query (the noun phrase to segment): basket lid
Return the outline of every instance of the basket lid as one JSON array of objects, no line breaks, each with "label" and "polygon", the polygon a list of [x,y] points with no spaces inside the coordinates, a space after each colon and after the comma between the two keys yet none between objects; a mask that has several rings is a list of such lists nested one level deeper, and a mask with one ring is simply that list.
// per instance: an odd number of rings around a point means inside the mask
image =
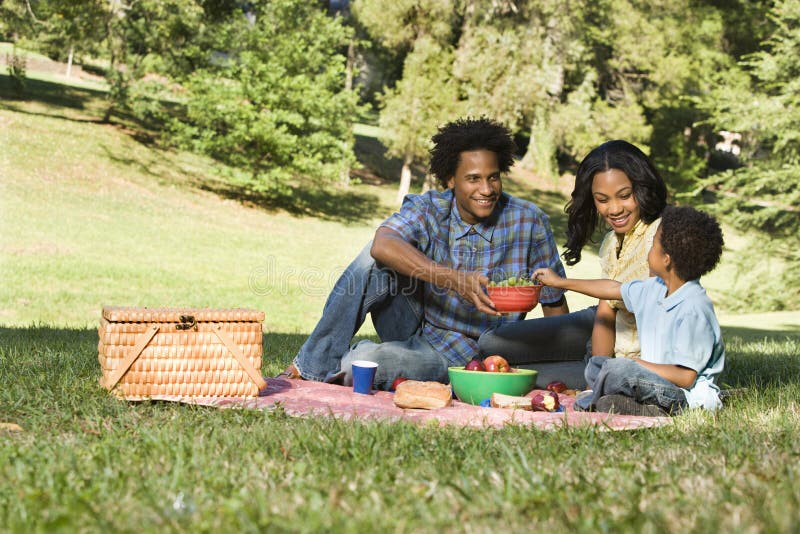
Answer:
[{"label": "basket lid", "polygon": [[129,307],[104,306],[102,311],[103,318],[110,322],[182,322],[181,316],[192,316],[196,322],[260,322],[264,320],[265,315],[263,311],[243,308],[223,309],[201,308],[165,308]]}]

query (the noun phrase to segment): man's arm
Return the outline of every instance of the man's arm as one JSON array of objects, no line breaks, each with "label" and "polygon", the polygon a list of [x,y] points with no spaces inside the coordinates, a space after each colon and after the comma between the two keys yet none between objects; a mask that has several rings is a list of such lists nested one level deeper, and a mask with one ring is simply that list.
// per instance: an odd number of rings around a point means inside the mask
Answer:
[{"label": "man's arm", "polygon": [[401,274],[419,279],[443,288],[454,290],[466,300],[474,304],[478,310],[491,315],[500,315],[492,306],[490,299],[483,289],[489,282],[489,278],[478,272],[468,272],[458,271],[433,261],[411,244],[404,240],[400,234],[391,229],[384,227],[379,227],[375,235],[371,249],[371,255],[378,262]]},{"label": "man's arm", "polygon": [[605,356],[614,356],[615,352],[616,322],[616,311],[604,300],[600,300],[597,307],[592,334],[592,355]]},{"label": "man's arm", "polygon": [[648,362],[640,359],[636,361],[644,367],[650,370],[679,387],[686,389],[691,387],[694,383],[697,376],[697,372],[689,368],[671,364],[659,364]]}]

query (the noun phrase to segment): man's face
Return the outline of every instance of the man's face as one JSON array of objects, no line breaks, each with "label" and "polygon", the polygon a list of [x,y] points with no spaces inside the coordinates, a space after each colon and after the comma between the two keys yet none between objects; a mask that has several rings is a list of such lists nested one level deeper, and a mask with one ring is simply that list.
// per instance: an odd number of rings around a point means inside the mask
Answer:
[{"label": "man's face", "polygon": [[454,176],[449,179],[448,186],[453,189],[461,219],[470,225],[475,224],[487,218],[491,215],[502,192],[502,182],[496,153],[487,150],[463,151]]}]

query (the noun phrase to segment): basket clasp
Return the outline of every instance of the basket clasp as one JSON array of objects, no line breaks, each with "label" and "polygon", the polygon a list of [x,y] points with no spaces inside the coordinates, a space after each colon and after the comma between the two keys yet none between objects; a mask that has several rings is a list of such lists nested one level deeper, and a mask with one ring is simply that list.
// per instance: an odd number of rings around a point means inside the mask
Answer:
[{"label": "basket clasp", "polygon": [[190,315],[181,315],[179,318],[181,322],[175,326],[177,330],[187,330],[195,328],[197,323],[194,316]]}]

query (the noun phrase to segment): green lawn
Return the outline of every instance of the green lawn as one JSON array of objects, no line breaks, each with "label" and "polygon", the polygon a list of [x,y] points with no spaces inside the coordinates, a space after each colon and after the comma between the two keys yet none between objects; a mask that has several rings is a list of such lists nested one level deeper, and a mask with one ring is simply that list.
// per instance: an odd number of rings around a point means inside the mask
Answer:
[{"label": "green lawn", "polygon": [[[218,410],[155,402],[133,404],[117,401],[100,388],[96,327],[102,305],[254,307],[265,311],[265,374],[277,373],[290,360],[318,318],[327,290],[350,258],[367,242],[379,221],[393,210],[394,185],[362,185],[310,195],[297,192],[296,203],[240,197],[225,187],[213,163],[199,156],[164,149],[138,132],[94,122],[103,112],[102,92],[41,79],[31,86],[37,99],[6,100],[0,75],[0,309],[0,421],[22,426],[22,432],[0,430],[0,531],[261,531],[528,532],[538,530],[597,532],[725,531],[795,532],[800,524],[800,342],[798,312],[741,316],[721,308],[728,358],[725,384],[749,389],[717,414],[691,413],[676,418],[670,427],[630,432],[571,429],[549,432],[518,428],[479,430],[287,417],[279,408],[270,411]],[[563,197],[514,178],[507,187],[541,203],[561,229]],[[712,295],[734,288],[734,276],[724,263],[707,284]],[[596,259],[589,254],[571,273],[596,277]],[[573,309],[586,302],[574,297]]]}]

